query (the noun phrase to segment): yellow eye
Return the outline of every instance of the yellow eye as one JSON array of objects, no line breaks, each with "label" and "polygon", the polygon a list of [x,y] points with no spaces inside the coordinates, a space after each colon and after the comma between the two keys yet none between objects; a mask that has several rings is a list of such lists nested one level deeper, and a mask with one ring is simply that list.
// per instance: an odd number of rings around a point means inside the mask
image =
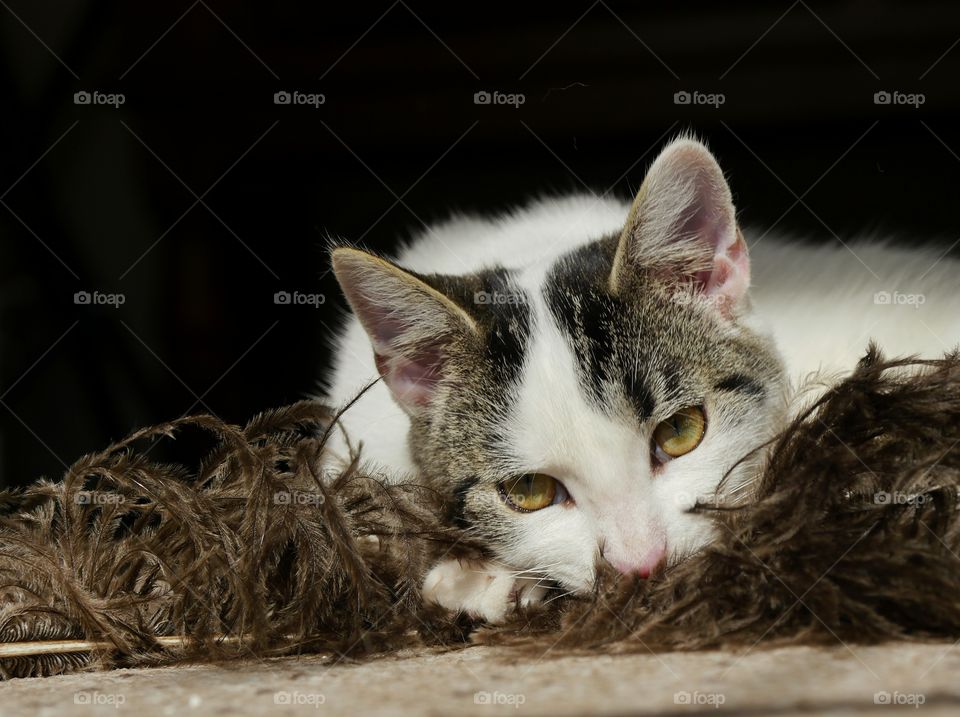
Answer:
[{"label": "yellow eye", "polygon": [[518,510],[528,512],[540,510],[553,504],[558,496],[563,490],[558,481],[550,476],[540,473],[531,473],[502,482],[499,486],[501,493],[510,506]]},{"label": "yellow eye", "polygon": [[669,418],[658,424],[654,430],[653,437],[656,448],[664,454],[667,459],[681,456],[692,451],[700,444],[705,432],[706,421],[704,412],[701,407],[688,407],[679,411]]}]

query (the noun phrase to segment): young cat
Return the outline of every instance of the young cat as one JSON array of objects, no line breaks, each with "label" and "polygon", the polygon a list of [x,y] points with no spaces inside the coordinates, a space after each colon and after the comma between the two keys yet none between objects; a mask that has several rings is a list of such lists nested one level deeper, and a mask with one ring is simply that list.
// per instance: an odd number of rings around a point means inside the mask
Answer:
[{"label": "young cat", "polygon": [[890,354],[942,354],[960,338],[957,263],[928,250],[901,250],[879,244],[813,246],[764,238],[748,251],[723,173],[707,148],[691,138],[671,142],[653,163],[633,204],[591,196],[540,200],[502,217],[457,217],[432,228],[401,251],[395,262],[347,247],[333,250],[333,268],[354,313],[340,338],[325,401],[342,406],[377,375],[383,376],[346,414],[332,447],[341,460],[360,441],[365,463],[389,476],[413,474],[456,495],[459,519],[487,544],[496,559],[483,565],[444,559],[425,578],[424,598],[496,622],[514,605],[542,599],[548,587],[581,593],[592,588],[596,560],[606,560],[623,573],[644,577],[701,549],[713,536],[712,520],[692,510],[697,502],[748,494],[761,456],[737,463],[784,424],[790,393],[812,371],[850,370],[872,337]]}]

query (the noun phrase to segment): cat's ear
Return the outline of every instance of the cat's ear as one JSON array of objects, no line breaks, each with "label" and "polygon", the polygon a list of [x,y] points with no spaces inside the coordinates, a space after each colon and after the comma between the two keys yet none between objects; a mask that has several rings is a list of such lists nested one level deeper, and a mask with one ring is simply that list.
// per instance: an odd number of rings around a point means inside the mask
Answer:
[{"label": "cat's ear", "polygon": [[637,272],[652,271],[663,277],[694,283],[696,289],[716,299],[715,305],[728,310],[736,306],[746,294],[750,279],[750,267],[746,245],[737,224],[730,190],[716,159],[702,143],[689,139],[679,139],[667,146],[653,163],[636,197],[621,235],[610,279],[610,288],[613,293],[621,292]]},{"label": "cat's ear", "polygon": [[377,368],[398,403],[409,413],[415,413],[428,404],[443,374],[449,343],[458,336],[476,332],[476,324],[469,315],[449,298],[412,274],[385,260],[356,249],[339,247],[332,252],[332,262],[335,275],[349,303],[369,337],[374,351]]}]

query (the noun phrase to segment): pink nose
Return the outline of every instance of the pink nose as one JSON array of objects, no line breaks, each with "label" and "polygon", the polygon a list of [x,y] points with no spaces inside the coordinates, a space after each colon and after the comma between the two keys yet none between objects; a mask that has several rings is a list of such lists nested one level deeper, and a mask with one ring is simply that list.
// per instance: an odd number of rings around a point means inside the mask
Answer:
[{"label": "pink nose", "polygon": [[624,559],[612,556],[606,558],[620,574],[629,575],[635,575],[646,580],[663,563],[666,555],[666,546],[662,544],[653,548],[638,560]]}]

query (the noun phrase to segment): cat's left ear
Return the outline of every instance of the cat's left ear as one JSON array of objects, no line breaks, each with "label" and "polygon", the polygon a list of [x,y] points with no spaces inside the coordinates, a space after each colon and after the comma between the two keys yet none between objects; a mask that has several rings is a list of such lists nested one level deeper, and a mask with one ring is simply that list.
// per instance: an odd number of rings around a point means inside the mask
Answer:
[{"label": "cat's left ear", "polygon": [[745,296],[750,283],[750,267],[746,244],[737,225],[730,189],[715,158],[702,143],[689,139],[679,139],[667,146],[653,163],[636,197],[621,235],[609,282],[612,293],[619,293],[628,285],[631,277],[641,272],[653,272],[662,278],[693,283],[696,289],[716,299],[713,303],[729,314]]}]

